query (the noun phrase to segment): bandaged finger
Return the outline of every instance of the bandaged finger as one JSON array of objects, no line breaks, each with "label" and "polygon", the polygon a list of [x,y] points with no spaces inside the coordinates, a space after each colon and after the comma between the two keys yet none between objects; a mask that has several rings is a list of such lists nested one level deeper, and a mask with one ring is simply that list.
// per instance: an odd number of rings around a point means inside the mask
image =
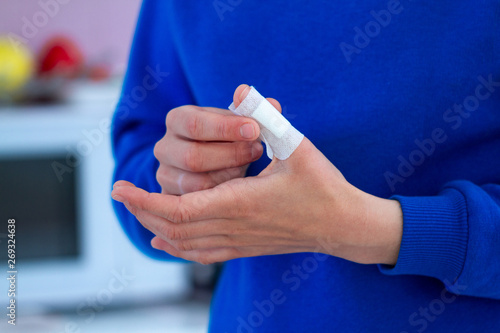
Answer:
[{"label": "bandaged finger", "polygon": [[294,128],[288,120],[266,99],[252,86],[249,93],[236,109],[234,102],[228,107],[234,114],[251,118],[257,121],[261,130],[260,138],[266,145],[267,155],[271,160],[274,156],[280,160],[284,160],[288,158],[302,142],[304,135]]}]

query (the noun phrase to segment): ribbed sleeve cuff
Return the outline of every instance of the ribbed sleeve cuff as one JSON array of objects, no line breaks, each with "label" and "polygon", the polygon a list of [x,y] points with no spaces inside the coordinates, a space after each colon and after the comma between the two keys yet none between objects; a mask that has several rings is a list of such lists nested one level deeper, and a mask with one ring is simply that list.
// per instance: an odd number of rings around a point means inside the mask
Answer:
[{"label": "ribbed sleeve cuff", "polygon": [[439,196],[429,197],[415,197],[395,196],[391,198],[400,201],[403,213],[403,235],[398,259],[395,266],[379,265],[380,272],[390,275],[398,275],[402,274],[421,275],[438,278],[442,281],[455,281],[461,273],[464,264],[468,239],[467,213],[465,197],[456,189],[446,189]]}]

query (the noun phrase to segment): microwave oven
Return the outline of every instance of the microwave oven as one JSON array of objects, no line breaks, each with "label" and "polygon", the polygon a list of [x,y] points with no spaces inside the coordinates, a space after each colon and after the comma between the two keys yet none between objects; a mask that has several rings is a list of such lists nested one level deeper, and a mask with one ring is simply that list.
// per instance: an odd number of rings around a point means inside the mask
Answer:
[{"label": "microwave oven", "polygon": [[[121,228],[112,208],[110,194],[112,183],[113,162],[110,144],[110,125],[115,99],[93,100],[78,100],[60,105],[0,107],[0,259],[7,275],[7,262],[8,220],[15,220],[16,300],[20,311],[33,312],[62,308],[79,313],[91,310],[92,306],[99,309],[133,303],[181,299],[189,293],[189,268],[186,264],[156,261],[145,256],[132,245]],[[8,292],[1,292],[0,304],[4,310],[9,305]],[[1,289],[6,290],[7,282],[4,278]]]}]

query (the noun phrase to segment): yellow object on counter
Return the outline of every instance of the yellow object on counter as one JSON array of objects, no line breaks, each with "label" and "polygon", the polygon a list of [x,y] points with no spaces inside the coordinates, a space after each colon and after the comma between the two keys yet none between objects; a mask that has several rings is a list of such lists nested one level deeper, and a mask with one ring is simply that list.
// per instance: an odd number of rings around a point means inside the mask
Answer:
[{"label": "yellow object on counter", "polygon": [[17,41],[6,37],[0,37],[0,97],[8,96],[13,97],[18,92],[23,89],[25,85],[29,82],[34,73],[35,67],[34,57],[28,47]]}]

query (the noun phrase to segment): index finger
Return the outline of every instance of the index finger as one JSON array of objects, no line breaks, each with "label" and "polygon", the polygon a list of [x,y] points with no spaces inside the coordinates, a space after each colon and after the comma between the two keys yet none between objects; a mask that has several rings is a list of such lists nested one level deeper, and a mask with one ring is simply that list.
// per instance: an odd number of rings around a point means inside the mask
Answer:
[{"label": "index finger", "polygon": [[[175,223],[181,223],[193,221],[199,221],[211,219],[222,219],[232,217],[236,206],[240,212],[242,209],[242,205],[238,205],[238,198],[235,197],[235,191],[222,186],[219,186],[211,189],[190,193],[180,196],[155,193],[150,193],[130,183],[122,182],[115,186],[112,192],[113,199],[121,202],[125,202],[142,210],[144,210]],[[233,183],[239,183],[233,179]]]},{"label": "index finger", "polygon": [[200,141],[252,141],[257,139],[261,133],[257,122],[250,118],[219,112],[213,112],[213,108],[204,108],[193,106],[194,107],[184,108],[176,112],[169,117],[167,115],[167,127],[175,127],[177,135],[190,139]]}]

